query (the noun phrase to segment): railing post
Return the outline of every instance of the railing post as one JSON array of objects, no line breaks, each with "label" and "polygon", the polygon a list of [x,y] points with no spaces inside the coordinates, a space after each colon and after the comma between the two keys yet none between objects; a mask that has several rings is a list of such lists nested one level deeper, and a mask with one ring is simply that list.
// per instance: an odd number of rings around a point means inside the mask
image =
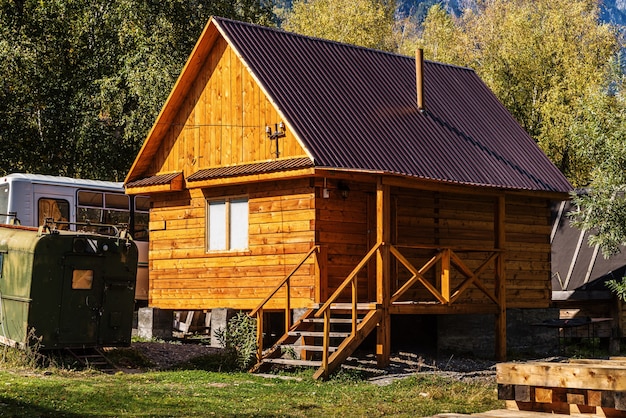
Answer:
[{"label": "railing post", "polygon": [[352,335],[356,335],[357,323],[357,314],[358,296],[357,291],[358,293],[358,275],[354,275],[356,276],[352,282]]},{"label": "railing post", "polygon": [[328,299],[327,270],[327,250],[326,246],[319,245],[314,255],[315,259],[315,276],[316,280],[315,291],[315,302],[320,303]]},{"label": "railing post", "polygon": [[324,326],[323,324],[324,330],[323,342],[322,361],[322,367],[324,371],[324,378],[328,377],[328,362],[329,358],[330,326],[330,307],[324,311]]},{"label": "railing post", "polygon": [[289,332],[291,325],[290,304],[290,290],[291,288],[290,283],[290,279],[288,279],[286,283],[286,296],[285,317],[285,333]]},{"label": "railing post", "polygon": [[441,267],[441,278],[440,283],[441,287],[440,292],[446,303],[450,303],[450,279],[451,257],[451,249],[447,248],[442,250]]},{"label": "railing post", "polygon": [[257,339],[257,353],[256,355],[257,359],[257,363],[261,362],[263,358],[263,310],[262,308],[257,311],[256,317],[257,319],[256,327]]}]

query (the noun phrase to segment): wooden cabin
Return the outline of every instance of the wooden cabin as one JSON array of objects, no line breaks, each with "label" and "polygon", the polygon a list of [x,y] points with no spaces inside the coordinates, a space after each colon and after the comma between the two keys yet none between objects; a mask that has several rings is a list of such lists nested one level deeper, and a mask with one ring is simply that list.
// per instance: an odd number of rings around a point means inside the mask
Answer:
[{"label": "wooden cabin", "polygon": [[[567,198],[571,186],[471,69],[422,60],[420,52],[413,58],[303,36],[221,18],[210,19],[127,176],[125,186],[128,194],[151,195],[149,306],[174,310],[242,309],[257,315],[261,334],[263,311],[284,310],[287,329],[318,320],[331,325],[333,311],[343,309],[353,326],[338,350],[329,351],[328,339],[324,338],[323,375],[348,355],[369,334],[376,330],[376,351],[380,365],[388,364],[392,332],[390,322],[392,314],[459,315],[486,314],[495,319],[495,353],[500,359],[506,356],[506,313],[512,309],[547,309],[550,305],[550,202]],[[311,309],[293,325],[289,313],[295,309]]]}]

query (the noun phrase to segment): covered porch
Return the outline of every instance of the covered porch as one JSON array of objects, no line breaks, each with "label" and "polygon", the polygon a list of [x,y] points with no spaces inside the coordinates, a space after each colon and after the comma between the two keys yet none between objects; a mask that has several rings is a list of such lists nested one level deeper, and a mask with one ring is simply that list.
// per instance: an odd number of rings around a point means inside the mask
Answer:
[{"label": "covered porch", "polygon": [[[392,187],[406,187],[406,183],[398,183],[381,176],[376,183],[375,202],[376,242],[334,291],[326,296],[328,263],[327,249],[323,243],[313,246],[297,265],[249,315],[257,317],[257,364],[254,371],[274,362],[286,363],[281,357],[281,347],[292,347],[300,350],[300,360],[293,360],[298,364],[318,367],[315,378],[325,378],[353,353],[368,335],[376,330],[376,354],[378,367],[384,368],[389,364],[391,352],[391,315],[422,314],[428,315],[455,314],[494,314],[495,352],[497,360],[505,360],[507,351],[506,342],[505,194],[495,193],[490,196],[493,201],[492,225],[493,239],[490,247],[398,243],[392,241]],[[315,304],[294,324],[291,319],[290,281],[302,266],[311,263],[315,265]],[[285,313],[285,333],[273,347],[263,347],[263,312],[270,307],[282,306]],[[375,285],[375,300],[370,300],[371,292],[365,297],[359,294],[365,281],[366,286]],[[483,295],[478,303],[476,297],[464,298],[470,289]],[[318,352],[318,360],[309,360],[314,352]],[[346,329],[342,332],[337,332],[340,323]],[[300,345],[294,345],[299,338]]]}]

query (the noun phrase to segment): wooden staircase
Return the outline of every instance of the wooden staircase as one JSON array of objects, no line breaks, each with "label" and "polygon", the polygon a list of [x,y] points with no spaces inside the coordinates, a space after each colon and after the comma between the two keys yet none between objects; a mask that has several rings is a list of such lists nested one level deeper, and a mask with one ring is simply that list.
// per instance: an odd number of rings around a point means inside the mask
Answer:
[{"label": "wooden staircase", "polygon": [[328,318],[322,316],[321,306],[308,310],[302,318],[298,321],[271,347],[262,353],[261,359],[251,371],[258,372],[266,370],[273,365],[283,365],[297,367],[314,367],[319,368],[314,375],[315,379],[326,378],[349,356],[353,353],[360,344],[378,324],[379,314],[375,304],[357,304],[353,313],[352,304],[331,304],[328,310]]},{"label": "wooden staircase", "polygon": [[104,354],[99,348],[82,348],[76,349],[66,348],[65,351],[78,361],[78,362],[85,367],[90,367],[98,370],[104,373],[112,374],[120,370],[113,364]]},{"label": "wooden staircase", "polygon": [[[379,327],[376,352],[378,365],[382,367],[388,364],[390,349],[390,317],[392,313],[414,313],[419,301],[410,301],[403,305],[406,292],[414,286],[422,286],[431,296],[421,302],[430,310],[421,312],[459,312],[453,306],[467,289],[475,287],[485,294],[494,304],[497,314],[497,353],[502,359],[506,353],[506,302],[504,288],[504,264],[501,250],[439,248],[431,246],[403,246],[409,249],[431,250],[434,254],[420,267],[414,266],[400,251],[398,247],[378,241],[327,299],[325,303],[316,305],[306,312],[302,318],[292,325],[291,277],[312,257],[315,266],[317,287],[327,279],[320,276],[326,269],[319,260],[324,258],[324,249],[315,245],[290,272],[248,316],[256,317],[257,339],[257,363],[251,371],[260,371],[272,364],[319,367],[313,378],[327,378],[360,344],[375,328]],[[273,303],[273,311],[283,306],[285,319],[285,333],[270,349],[263,349],[263,312],[270,307],[269,301],[275,297],[284,303]],[[358,275],[369,263],[376,261],[376,303],[361,303],[358,296]],[[391,288],[389,266],[392,257],[412,275],[394,292]],[[488,253],[486,258],[477,268],[472,269],[458,256],[457,252],[475,252]],[[496,271],[494,289],[490,289],[480,276],[490,265]],[[436,268],[439,272],[439,283],[432,283],[426,275],[428,271]],[[458,271],[459,283],[452,287],[451,269]],[[478,308],[472,308],[471,312],[482,312],[485,306],[482,302]],[[323,297],[321,293],[315,296],[319,302]],[[340,303],[346,300],[350,303]]]}]

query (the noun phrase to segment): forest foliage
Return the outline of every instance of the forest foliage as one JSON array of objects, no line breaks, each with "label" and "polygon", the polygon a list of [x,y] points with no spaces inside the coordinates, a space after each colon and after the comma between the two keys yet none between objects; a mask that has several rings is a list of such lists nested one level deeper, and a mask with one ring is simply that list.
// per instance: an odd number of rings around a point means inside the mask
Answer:
[{"label": "forest foliage", "polygon": [[257,0],[162,0],[158,1],[142,0],[0,0],[0,129],[0,172],[27,172],[109,180],[122,180],[128,170],[196,41],[210,16],[215,15],[264,24],[271,24],[274,17],[271,7]]},{"label": "forest foliage", "polygon": [[624,195],[626,159],[626,133],[621,28],[600,21],[598,0],[465,0],[463,9],[454,14],[433,0],[420,1],[408,14],[399,12],[407,7],[392,0],[213,0],[121,0],[113,2],[100,0],[0,0],[0,173],[27,172],[122,181],[209,17],[214,15],[271,26],[309,35],[412,56],[416,48],[423,48],[427,59],[473,68],[575,187],[587,187],[589,191],[577,198],[581,209],[573,216],[579,226],[597,231],[592,242],[601,246],[607,255],[617,252],[626,239],[626,205]]}]

